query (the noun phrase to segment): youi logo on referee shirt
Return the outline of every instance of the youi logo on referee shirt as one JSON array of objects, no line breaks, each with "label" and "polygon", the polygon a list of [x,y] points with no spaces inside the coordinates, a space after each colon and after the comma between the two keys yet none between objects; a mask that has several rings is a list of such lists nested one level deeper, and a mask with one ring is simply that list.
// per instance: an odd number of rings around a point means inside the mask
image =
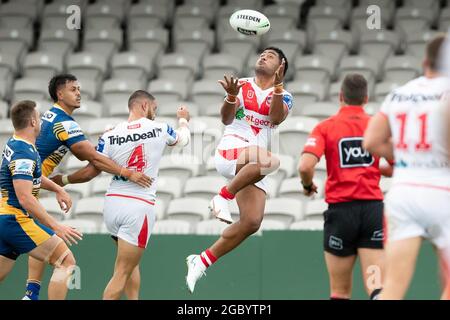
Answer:
[{"label": "youi logo on referee shirt", "polygon": [[362,167],[366,167],[370,166],[374,163],[374,159],[372,155],[366,150],[362,146],[363,137],[350,137],[348,138],[344,138],[339,141],[339,145],[340,167],[343,168]]}]

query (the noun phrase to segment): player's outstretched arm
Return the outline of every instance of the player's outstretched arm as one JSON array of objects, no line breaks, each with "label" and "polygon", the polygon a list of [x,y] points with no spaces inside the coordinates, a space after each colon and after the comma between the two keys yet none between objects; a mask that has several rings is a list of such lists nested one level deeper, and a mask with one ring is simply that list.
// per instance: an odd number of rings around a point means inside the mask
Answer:
[{"label": "player's outstretched arm", "polygon": [[33,184],[31,180],[15,179],[13,182],[14,189],[20,204],[29,214],[37,219],[41,223],[53,230],[59,236],[70,245],[73,243],[77,244],[77,240],[82,240],[82,235],[80,232],[73,228],[59,224],[52,216],[48,214],[40,202],[32,195]]},{"label": "player's outstretched arm", "polygon": [[303,153],[299,161],[298,170],[299,174],[301,178],[301,183],[303,187],[303,193],[308,196],[312,196],[315,193],[317,193],[317,186],[314,184],[313,179],[315,171],[315,167],[320,160],[314,155],[310,153]]},{"label": "player's outstretched arm", "polygon": [[96,151],[94,147],[90,142],[86,141],[81,141],[76,143],[71,146],[71,151],[78,159],[83,160],[87,160],[100,171],[104,171],[118,176],[121,176],[143,187],[151,187],[151,178],[140,172],[135,172],[131,171],[124,167],[120,166],[106,156],[102,155]]},{"label": "player's outstretched arm", "polygon": [[235,117],[237,108],[238,107],[237,102],[237,96],[239,93],[240,88],[245,84],[243,83],[239,83],[239,79],[232,76],[228,77],[229,76],[224,75],[224,80],[217,80],[222,86],[227,93],[227,97],[225,98],[220,111],[222,123],[225,125],[228,125],[232,123]]},{"label": "player's outstretched arm", "polygon": [[98,176],[102,172],[90,163],[88,165],[68,175],[63,175],[59,174],[52,177],[51,180],[60,186],[64,186],[68,184],[75,184],[88,182]]},{"label": "player's outstretched arm", "polygon": [[388,119],[384,114],[379,113],[374,116],[370,120],[367,128],[364,135],[363,148],[370,152],[371,154],[376,156],[383,157],[389,161],[393,161],[394,157],[393,152],[393,146],[391,138],[391,131]]},{"label": "player's outstretched arm", "polygon": [[288,114],[288,108],[284,106],[283,95],[284,88],[283,85],[284,72],[285,64],[285,60],[283,59],[280,65],[275,74],[275,78],[273,94],[269,111],[269,116],[271,124],[278,125],[284,121]]},{"label": "player's outstretched arm", "polygon": [[189,124],[190,116],[188,108],[185,106],[180,106],[177,111],[177,116],[179,123],[179,127],[175,130],[176,134],[176,139],[175,143],[171,144],[168,145],[170,146],[175,146],[184,147],[188,145],[190,141],[190,135]]}]

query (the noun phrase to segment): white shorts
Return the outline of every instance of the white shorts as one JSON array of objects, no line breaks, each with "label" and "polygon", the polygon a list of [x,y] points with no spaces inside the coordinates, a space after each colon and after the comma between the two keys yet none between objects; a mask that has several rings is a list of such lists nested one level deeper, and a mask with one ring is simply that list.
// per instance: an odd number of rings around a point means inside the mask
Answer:
[{"label": "white shorts", "polygon": [[126,195],[113,195],[107,194],[105,198],[104,211],[104,220],[108,231],[113,235],[131,244],[142,248],[146,248],[152,229],[155,223],[155,211],[153,202],[143,199]]},{"label": "white shorts", "polygon": [[[217,171],[224,177],[229,180],[230,180],[236,175],[237,159],[241,151],[245,148],[250,146],[250,143],[241,140],[232,136],[228,136],[223,138],[217,148],[215,154],[215,166]],[[267,177],[265,177],[253,185],[263,190],[267,195]]]},{"label": "white shorts", "polygon": [[401,240],[414,237],[422,237],[429,240],[440,249],[446,251],[450,250],[450,190],[422,186],[412,186],[405,184],[394,184],[388,193],[385,202],[385,212],[387,232],[387,240],[392,241]]}]

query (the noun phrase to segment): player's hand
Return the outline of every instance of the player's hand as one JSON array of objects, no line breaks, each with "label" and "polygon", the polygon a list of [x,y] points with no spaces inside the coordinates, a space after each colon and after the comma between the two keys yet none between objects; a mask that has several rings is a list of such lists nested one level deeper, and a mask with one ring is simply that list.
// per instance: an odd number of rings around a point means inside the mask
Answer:
[{"label": "player's hand", "polygon": [[275,79],[274,84],[276,85],[282,83],[284,78],[285,63],[285,59],[283,58],[281,63],[277,70],[276,69],[275,75]]},{"label": "player's hand", "polygon": [[55,233],[62,239],[70,246],[73,244],[78,244],[77,240],[82,240],[82,233],[76,229],[72,227],[60,224],[58,224],[56,228],[54,228]]},{"label": "player's hand", "polygon": [[236,96],[238,95],[239,91],[244,84],[245,83],[240,83],[239,85],[239,78],[236,78],[236,80],[233,76],[227,77],[225,74],[224,77],[225,81],[223,80],[218,80],[218,81],[229,95]]},{"label": "player's hand", "polygon": [[56,193],[56,199],[61,209],[66,213],[68,213],[68,212],[72,206],[72,200],[69,194],[63,189],[61,191]]},{"label": "player's hand", "polygon": [[55,183],[62,187],[64,186],[63,182],[62,181],[62,175],[60,174],[58,174],[54,176],[49,179],[51,180]]},{"label": "player's hand", "polygon": [[302,185],[303,187],[303,194],[307,196],[311,196],[315,194],[313,193],[318,193],[318,188],[314,183],[313,181],[311,185],[311,186],[307,188],[306,189],[304,185]]},{"label": "player's hand", "polygon": [[150,187],[152,184],[154,179],[149,177],[144,174],[140,172],[132,172],[130,177],[128,179],[133,182],[145,188]]},{"label": "player's hand", "polygon": [[183,118],[187,120],[188,121],[190,120],[190,116],[189,111],[187,107],[182,105],[182,106],[179,107],[177,111],[177,118],[179,119]]}]

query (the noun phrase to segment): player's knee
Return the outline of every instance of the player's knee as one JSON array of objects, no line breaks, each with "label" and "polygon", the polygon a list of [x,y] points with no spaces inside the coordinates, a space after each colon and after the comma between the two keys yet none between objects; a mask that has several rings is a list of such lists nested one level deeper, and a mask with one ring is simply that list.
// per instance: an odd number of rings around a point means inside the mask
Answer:
[{"label": "player's knee", "polygon": [[271,157],[267,157],[262,161],[260,163],[261,168],[269,172],[272,172],[276,170],[280,167],[280,161],[277,157],[273,156],[269,156]]},{"label": "player's knee", "polygon": [[251,217],[253,218],[249,218],[241,220],[241,223],[244,227],[245,232],[250,235],[258,231],[261,225],[262,219],[263,218],[255,217]]}]

